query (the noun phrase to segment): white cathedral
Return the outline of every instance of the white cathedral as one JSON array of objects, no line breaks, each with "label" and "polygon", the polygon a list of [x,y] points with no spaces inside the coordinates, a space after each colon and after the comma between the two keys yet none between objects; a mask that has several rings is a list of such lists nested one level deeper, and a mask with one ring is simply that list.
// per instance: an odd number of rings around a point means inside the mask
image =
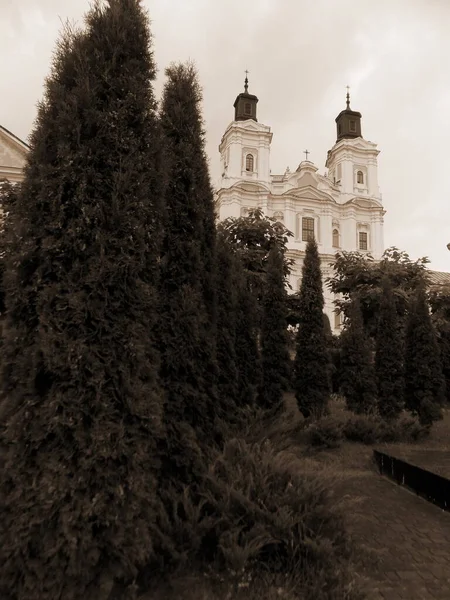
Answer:
[{"label": "white cathedral", "polygon": [[[319,174],[317,166],[307,160],[301,162],[296,171],[272,176],[270,168],[270,148],[272,137],[271,128],[257,121],[257,97],[248,92],[248,79],[245,78],[245,92],[238,95],[234,104],[235,112],[234,119],[226,129],[219,146],[222,175],[217,193],[218,220],[245,215],[249,209],[260,207],[265,214],[284,224],[295,236],[288,241],[288,255],[295,260],[290,280],[293,292],[299,289],[306,243],[313,235],[318,242],[324,279],[332,274],[331,263],[339,250],[370,252],[375,259],[379,259],[384,249],[383,236],[383,209],[377,174],[377,156],[379,152],[375,143],[363,139],[361,131],[361,113],[350,110],[350,101],[347,93],[347,107],[336,117],[337,139],[327,156],[325,174]],[[21,181],[29,145],[0,125],[0,177],[15,181]],[[325,309],[334,332],[338,333],[341,325],[340,316],[334,313],[333,296],[324,285]]]},{"label": "white cathedral", "polygon": [[[246,77],[244,92],[238,95],[234,104],[235,112],[234,119],[226,129],[219,147],[222,174],[216,194],[219,220],[246,215],[249,209],[260,207],[266,216],[273,217],[294,234],[288,243],[288,256],[295,260],[290,279],[293,292],[299,289],[306,242],[314,235],[318,244],[324,281],[332,272],[331,264],[336,253],[343,250],[366,252],[379,260],[384,250],[383,229],[384,210],[378,185],[377,162],[378,151],[376,144],[363,138],[361,130],[361,113],[351,110],[348,92],[346,107],[336,118],[337,134],[336,143],[328,152],[325,164],[326,172],[322,176],[314,164],[307,160],[301,162],[295,172],[273,175],[270,169],[270,150],[272,135],[270,127],[257,121],[258,98],[248,92],[248,81]],[[324,284],[325,308],[333,331],[338,334],[342,318],[334,313],[334,297]]]}]

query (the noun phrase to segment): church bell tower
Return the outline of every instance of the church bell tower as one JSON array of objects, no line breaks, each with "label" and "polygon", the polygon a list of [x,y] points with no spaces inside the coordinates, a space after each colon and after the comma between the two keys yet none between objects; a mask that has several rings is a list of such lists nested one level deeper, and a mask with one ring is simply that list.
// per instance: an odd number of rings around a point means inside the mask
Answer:
[{"label": "church bell tower", "polygon": [[362,116],[360,112],[355,111],[350,108],[350,95],[347,87],[346,108],[339,113],[335,120],[337,128],[337,138],[333,147],[328,152],[326,164],[330,178],[334,184],[340,188],[340,203],[346,202],[356,197],[371,198],[381,202],[381,196],[378,185],[378,173],[377,158],[379,151],[375,143],[366,140],[362,137],[361,124]]},{"label": "church bell tower", "polygon": [[230,187],[241,181],[252,181],[270,184],[270,167],[269,162],[272,134],[269,127],[258,122],[257,115],[257,108],[258,100],[257,96],[249,93],[248,88],[248,72],[247,70],[244,85],[244,92],[238,94],[234,103],[234,119],[227,128],[222,138],[219,148],[221,159],[221,178],[219,186],[221,189]]}]

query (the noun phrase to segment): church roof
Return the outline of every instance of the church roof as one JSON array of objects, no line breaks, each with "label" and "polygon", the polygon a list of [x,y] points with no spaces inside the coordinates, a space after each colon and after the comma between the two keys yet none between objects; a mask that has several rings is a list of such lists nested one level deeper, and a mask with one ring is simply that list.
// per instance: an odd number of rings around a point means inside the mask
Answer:
[{"label": "church roof", "polygon": [[4,126],[0,125],[0,131],[4,132],[6,135],[12,138],[17,142],[18,142],[23,146],[28,149],[31,147],[25,142],[6,128]]},{"label": "church roof", "polygon": [[445,272],[433,271],[429,270],[427,273],[430,287],[436,287],[450,285],[450,272]]}]

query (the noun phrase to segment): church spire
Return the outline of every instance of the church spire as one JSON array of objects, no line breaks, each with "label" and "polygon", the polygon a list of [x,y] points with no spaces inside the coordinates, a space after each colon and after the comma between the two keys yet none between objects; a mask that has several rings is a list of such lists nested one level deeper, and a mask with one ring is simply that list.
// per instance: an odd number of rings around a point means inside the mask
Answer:
[{"label": "church spire", "polygon": [[248,75],[249,71],[245,70],[244,92],[239,94],[234,102],[235,114],[235,121],[247,120],[251,119],[252,120],[257,121],[257,108],[258,98],[248,92]]},{"label": "church spire", "polygon": [[347,86],[346,105],[346,109],[340,112],[335,121],[337,125],[337,142],[345,138],[350,139],[362,137],[361,128],[361,120],[362,116],[359,112],[350,110],[350,99],[349,86]]}]

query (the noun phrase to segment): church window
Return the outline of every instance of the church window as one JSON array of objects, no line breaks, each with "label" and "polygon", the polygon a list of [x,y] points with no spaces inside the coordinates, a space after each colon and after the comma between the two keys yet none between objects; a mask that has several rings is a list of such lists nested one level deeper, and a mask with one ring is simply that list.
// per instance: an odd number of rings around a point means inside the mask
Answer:
[{"label": "church window", "polygon": [[341,125],[342,124],[338,124],[338,134],[340,135],[342,130]]},{"label": "church window", "polygon": [[246,157],[246,171],[249,172],[253,172],[254,170],[254,158],[252,154],[247,154]]},{"label": "church window", "polygon": [[342,165],[339,163],[337,166],[337,180],[340,181],[342,177]]},{"label": "church window", "polygon": [[314,218],[308,217],[303,217],[302,220],[302,241],[306,241],[307,242],[314,239]]},{"label": "church window", "polygon": [[364,175],[362,171],[358,171],[357,174],[357,183],[360,184],[364,184]]},{"label": "church window", "polygon": [[356,132],[356,122],[354,120],[350,120],[350,131],[352,132]]},{"label": "church window", "polygon": [[338,229],[334,229],[332,233],[332,243],[333,247],[338,248],[339,248],[339,231]]},{"label": "church window", "polygon": [[359,249],[362,250],[368,250],[368,233],[366,232],[359,232]]},{"label": "church window", "polygon": [[246,115],[250,115],[252,114],[251,105],[250,103],[245,103],[244,106],[244,112]]}]

